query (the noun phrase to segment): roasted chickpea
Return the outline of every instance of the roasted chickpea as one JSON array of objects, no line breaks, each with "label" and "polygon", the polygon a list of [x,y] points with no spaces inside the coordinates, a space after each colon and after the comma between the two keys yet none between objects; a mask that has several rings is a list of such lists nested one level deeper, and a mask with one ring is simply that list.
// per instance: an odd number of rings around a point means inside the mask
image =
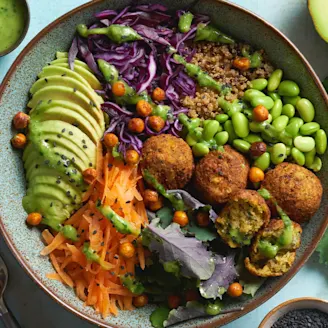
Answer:
[{"label": "roasted chickpea", "polygon": [[135,133],[139,133],[143,132],[145,128],[145,124],[143,120],[140,118],[131,118],[128,124],[128,128],[131,132]]},{"label": "roasted chickpea", "polygon": [[24,134],[20,133],[16,134],[11,140],[12,146],[15,148],[19,149],[23,149],[25,146],[27,142],[26,136]]},{"label": "roasted chickpea", "polygon": [[253,116],[254,120],[258,122],[262,122],[268,119],[269,115],[269,112],[267,108],[262,105],[257,105],[253,110]]},{"label": "roasted chickpea", "polygon": [[133,305],[138,308],[141,307],[142,307],[148,304],[148,296],[146,294],[142,294],[142,295],[137,296],[133,298]]},{"label": "roasted chickpea", "polygon": [[165,122],[164,119],[159,116],[150,116],[148,122],[149,127],[154,131],[156,132],[160,132],[164,127],[165,126]]},{"label": "roasted chickpea", "polygon": [[93,168],[89,168],[85,170],[84,170],[82,174],[83,174],[83,177],[84,181],[88,184],[90,184],[95,180],[97,175],[97,171]]},{"label": "roasted chickpea", "polygon": [[29,214],[28,215],[26,221],[29,225],[36,226],[40,224],[42,220],[42,215],[40,213],[34,212]]},{"label": "roasted chickpea", "polygon": [[125,86],[123,82],[119,81],[118,81],[114,83],[113,83],[112,87],[112,91],[115,96],[119,96],[120,97],[124,96],[125,92]]},{"label": "roasted chickpea", "polygon": [[243,288],[241,284],[237,282],[235,282],[230,285],[227,291],[227,292],[229,296],[234,298],[239,297],[241,296],[243,292]]},{"label": "roasted chickpea", "polygon": [[262,155],[262,154],[266,152],[267,147],[265,143],[263,142],[255,142],[251,145],[250,152],[253,157],[257,157]]},{"label": "roasted chickpea", "polygon": [[152,106],[145,100],[140,100],[137,102],[136,109],[139,116],[145,117],[149,116],[152,112]]},{"label": "roasted chickpea", "polygon": [[249,172],[249,180],[254,183],[260,182],[264,180],[265,175],[263,171],[259,168],[255,167],[252,167]]},{"label": "roasted chickpea", "polygon": [[170,295],[168,298],[168,305],[170,309],[174,309],[178,308],[181,303],[181,299],[180,296],[176,295]]},{"label": "roasted chickpea", "polygon": [[13,120],[13,124],[15,129],[23,129],[27,127],[29,123],[30,119],[30,116],[22,112],[18,112],[14,117]]},{"label": "roasted chickpea", "polygon": [[160,196],[156,202],[150,202],[146,203],[146,205],[148,208],[150,210],[154,212],[157,211],[162,208],[164,203],[163,202],[163,197]]},{"label": "roasted chickpea", "polygon": [[234,59],[232,64],[233,64],[234,67],[240,69],[238,70],[244,71],[248,70],[250,67],[250,63],[251,65],[250,59],[246,57],[239,57],[235,59]]},{"label": "roasted chickpea", "polygon": [[119,251],[120,255],[127,259],[132,258],[135,254],[135,248],[132,243],[128,242],[127,242],[120,244],[119,249]]},{"label": "roasted chickpea", "polygon": [[158,201],[159,196],[157,192],[157,191],[152,190],[150,189],[146,189],[144,192],[144,197],[143,197],[145,202],[154,202]]},{"label": "roasted chickpea", "polygon": [[173,218],[173,222],[177,223],[178,224],[182,227],[186,226],[189,222],[188,216],[187,216],[186,212],[182,211],[176,211],[174,214]]},{"label": "roasted chickpea", "polygon": [[200,210],[197,214],[196,218],[197,220],[197,224],[201,227],[206,227],[208,226],[210,222],[209,213],[201,211]]},{"label": "roasted chickpea", "polygon": [[111,133],[107,133],[104,137],[104,143],[107,148],[112,148],[116,146],[118,144],[119,140],[117,136],[115,134]]},{"label": "roasted chickpea", "polygon": [[127,150],[125,156],[125,162],[130,165],[137,165],[139,161],[140,157],[137,151],[132,149],[131,150]]},{"label": "roasted chickpea", "polygon": [[161,101],[165,100],[166,97],[165,92],[164,90],[158,87],[154,89],[152,95],[152,99],[155,101],[161,102]]}]

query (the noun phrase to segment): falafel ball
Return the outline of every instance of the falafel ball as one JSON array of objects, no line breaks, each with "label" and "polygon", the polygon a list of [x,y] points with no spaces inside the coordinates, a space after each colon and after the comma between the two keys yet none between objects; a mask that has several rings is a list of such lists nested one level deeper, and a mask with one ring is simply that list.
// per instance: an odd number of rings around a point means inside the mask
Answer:
[{"label": "falafel ball", "polygon": [[250,245],[252,239],[258,231],[269,223],[270,217],[270,210],[263,198],[255,191],[251,190],[239,190],[225,206],[216,220],[216,227],[219,234],[224,241],[232,248],[242,247],[246,245]]},{"label": "falafel ball", "polygon": [[272,245],[276,245],[285,228],[283,221],[279,219],[272,219],[267,227],[264,228],[256,237],[251,247],[250,256],[245,259],[245,266],[250,273],[257,276],[266,277],[280,276],[287,272],[291,267],[296,257],[296,250],[300,247],[302,230],[301,226],[297,223],[293,222],[292,242],[289,244],[284,246],[280,246],[277,254],[273,258],[269,258],[261,252],[259,246],[264,243],[267,243]]},{"label": "falafel ball", "polygon": [[201,198],[206,202],[213,205],[221,204],[227,202],[231,197],[234,194],[241,189],[246,189],[249,170],[249,164],[245,156],[244,156],[227,145],[221,150],[212,151],[200,160],[200,162],[196,165],[195,174],[195,184]]},{"label": "falafel ball", "polygon": [[311,218],[319,208],[323,192],[323,188],[319,179],[316,175],[307,169],[298,165],[290,163],[282,163],[277,166],[266,174],[265,179],[262,184],[262,188],[267,189],[275,200],[291,219],[300,223],[311,220]]},{"label": "falafel ball", "polygon": [[190,180],[192,176],[194,167],[194,162],[192,152],[190,147],[183,139],[167,134],[160,134],[162,135],[154,136],[146,140],[142,150],[141,169],[144,176],[145,169],[158,180],[157,181],[163,185],[167,189],[182,189]]}]

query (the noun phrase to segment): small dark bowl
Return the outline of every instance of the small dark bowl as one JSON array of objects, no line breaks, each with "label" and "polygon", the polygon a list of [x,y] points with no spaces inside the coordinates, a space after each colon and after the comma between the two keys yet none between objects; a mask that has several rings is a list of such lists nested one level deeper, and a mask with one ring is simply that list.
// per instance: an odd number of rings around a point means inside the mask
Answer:
[{"label": "small dark bowl", "polygon": [[24,29],[19,39],[9,48],[2,52],[0,52],[0,57],[4,56],[16,49],[21,43],[25,37],[29,28],[30,22],[30,13],[29,6],[26,0],[18,0],[20,1],[24,4],[25,10],[25,24]]}]

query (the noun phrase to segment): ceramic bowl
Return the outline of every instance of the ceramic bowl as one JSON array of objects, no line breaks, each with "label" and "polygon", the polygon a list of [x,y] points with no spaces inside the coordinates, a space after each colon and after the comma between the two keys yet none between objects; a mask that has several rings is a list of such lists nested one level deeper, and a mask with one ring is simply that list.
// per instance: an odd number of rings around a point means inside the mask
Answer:
[{"label": "ceramic bowl", "polygon": [[294,310],[307,309],[316,309],[328,314],[328,301],[316,298],[309,298],[306,297],[302,298],[298,298],[287,301],[279,305],[269,312],[266,316],[261,323],[258,328],[271,328],[273,324],[279,320],[283,316],[287,313]]},{"label": "ceramic bowl", "polygon": [[[22,198],[25,193],[25,182],[21,154],[10,147],[10,139],[14,132],[11,124],[12,118],[16,112],[26,107],[29,89],[44,65],[54,59],[56,51],[68,51],[77,23],[91,23],[94,13],[106,9],[120,9],[131,4],[130,0],[114,0],[90,2],[70,12],[58,19],[43,30],[34,38],[18,57],[10,69],[0,88],[0,105],[1,109],[0,124],[0,142],[1,146],[0,166],[1,170],[0,181],[0,228],[10,248],[20,263],[39,285],[58,302],[77,315],[103,327],[150,328],[149,316],[154,307],[149,306],[133,312],[123,311],[116,317],[101,318],[92,308],[84,306],[72,290],[55,281],[47,280],[46,273],[54,271],[47,258],[39,255],[43,246],[38,229],[29,229],[24,223],[26,215],[22,207]],[[161,4],[167,5],[172,10],[193,6],[192,11],[210,15],[213,22],[225,32],[258,48],[264,48],[273,64],[284,70],[285,78],[295,80],[301,88],[303,96],[310,99],[316,108],[316,120],[328,132],[327,96],[318,78],[305,58],[290,41],[272,26],[254,14],[238,6],[225,1],[209,0],[160,0]],[[198,319],[176,325],[176,327],[192,328],[203,328],[218,327],[239,317],[256,308],[275,294],[290,280],[310,256],[324,232],[328,223],[326,213],[328,209],[328,201],[325,197],[319,210],[313,218],[304,228],[301,247],[298,251],[295,263],[289,272],[281,277],[267,280],[254,298],[241,298],[227,304],[226,309],[243,305],[244,311],[203,319]],[[328,187],[328,155],[323,158],[323,168],[318,175],[326,191]],[[138,2],[140,3],[159,2],[155,0]]]},{"label": "ceramic bowl", "polygon": [[24,6],[24,10],[25,18],[24,16],[25,21],[24,28],[20,37],[12,46],[4,51],[0,52],[0,57],[4,56],[9,53],[16,49],[21,43],[25,37],[28,31],[30,23],[30,13],[29,6],[27,0],[20,0],[18,1],[22,1],[22,2]]}]

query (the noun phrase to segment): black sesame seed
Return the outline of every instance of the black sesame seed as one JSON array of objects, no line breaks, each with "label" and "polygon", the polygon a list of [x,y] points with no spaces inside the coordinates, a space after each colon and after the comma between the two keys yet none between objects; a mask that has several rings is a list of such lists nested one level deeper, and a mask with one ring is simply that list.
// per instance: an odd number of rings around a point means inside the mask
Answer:
[{"label": "black sesame seed", "polygon": [[92,233],[94,236],[97,232],[97,230],[94,230]]},{"label": "black sesame seed", "polygon": [[100,284],[98,283],[95,284],[98,286],[100,286]]},{"label": "black sesame seed", "polygon": [[77,170],[75,169],[74,169],[71,171],[75,174],[77,174]]},{"label": "black sesame seed", "polygon": [[96,213],[90,213],[90,215],[92,218],[95,214]]},{"label": "black sesame seed", "polygon": [[73,135],[73,132],[71,131],[69,131],[69,135]]},{"label": "black sesame seed", "polygon": [[101,246],[104,246],[104,242],[101,242]]},{"label": "black sesame seed", "polygon": [[71,160],[74,164],[75,161],[75,158],[73,156]]},{"label": "black sesame seed", "polygon": [[83,148],[85,149],[89,148],[85,145],[83,145]]},{"label": "black sesame seed", "polygon": [[61,155],[61,157],[64,161],[65,160],[68,158],[64,155]]},{"label": "black sesame seed", "polygon": [[83,233],[86,231],[83,229],[80,231]]},{"label": "black sesame seed", "polygon": [[50,205],[50,207],[53,207],[53,202],[51,202]]},{"label": "black sesame seed", "polygon": [[76,88],[73,88],[73,89],[74,94],[77,90]]},{"label": "black sesame seed", "polygon": [[48,104],[49,104],[53,101],[51,100],[52,99],[48,100]]},{"label": "black sesame seed", "polygon": [[112,168],[113,166],[113,165],[109,163],[108,166],[108,168]]},{"label": "black sesame seed", "polygon": [[124,266],[120,266],[121,270],[124,270]]},{"label": "black sesame seed", "polygon": [[61,163],[61,161],[59,161],[58,160],[57,165],[60,165]]},{"label": "black sesame seed", "polygon": [[47,139],[44,140],[47,144],[49,140]]},{"label": "black sesame seed", "polygon": [[60,180],[56,180],[56,183],[59,184],[62,182]]},{"label": "black sesame seed", "polygon": [[114,255],[114,258],[117,259],[120,257],[118,255]]},{"label": "black sesame seed", "polygon": [[279,154],[278,157],[283,157],[285,155],[283,154]]},{"label": "black sesame seed", "polygon": [[112,271],[111,273],[110,271],[111,275],[113,275],[114,277],[115,274],[116,273]]},{"label": "black sesame seed", "polygon": [[48,81],[46,77],[45,80],[46,84]]},{"label": "black sesame seed", "polygon": [[85,144],[87,142],[83,139],[82,138],[82,143]]},{"label": "black sesame seed", "polygon": [[94,166],[93,165],[90,161],[89,166],[90,167]]},{"label": "black sesame seed", "polygon": [[129,201],[126,201],[126,205],[127,204],[131,203],[130,199]]},{"label": "black sesame seed", "polygon": [[63,137],[59,134],[57,134],[57,137],[59,138]]},{"label": "black sesame seed", "polygon": [[63,77],[66,76],[65,72],[64,74],[60,75]]},{"label": "black sesame seed", "polygon": [[36,170],[39,166],[37,163],[35,166]]},{"label": "black sesame seed", "polygon": [[55,152],[55,155],[59,156],[60,154],[57,152]]},{"label": "black sesame seed", "polygon": [[56,147],[57,146],[56,142],[53,142],[53,147]]},{"label": "black sesame seed", "polygon": [[66,130],[64,127],[61,132],[64,133]]}]

